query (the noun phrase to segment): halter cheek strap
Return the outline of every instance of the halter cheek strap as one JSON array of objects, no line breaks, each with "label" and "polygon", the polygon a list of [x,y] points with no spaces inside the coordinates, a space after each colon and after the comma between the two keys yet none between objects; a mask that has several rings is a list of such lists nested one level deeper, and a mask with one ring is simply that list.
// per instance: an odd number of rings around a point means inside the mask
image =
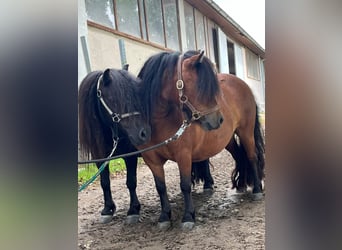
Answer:
[{"label": "halter cheek strap", "polygon": [[102,93],[100,87],[100,83],[103,77],[103,75],[101,75],[98,80],[97,83],[97,96],[99,99],[101,103],[111,117],[113,122],[115,126],[111,126],[112,135],[113,143],[113,148],[110,154],[107,158],[112,156],[114,153],[118,144],[119,139],[118,134],[118,124],[121,120],[130,116],[137,115],[141,115],[139,114],[141,113],[136,111],[122,114],[116,113],[113,112],[106,103],[102,95]]},{"label": "halter cheek strap", "polygon": [[190,121],[187,122],[192,122],[198,120],[202,117],[209,114],[219,110],[219,106],[216,106],[212,109],[202,112],[198,111],[191,103],[188,98],[184,93],[183,88],[184,90],[184,83],[182,79],[182,64],[183,56],[181,53],[178,60],[177,69],[178,79],[176,83],[176,87],[178,91],[181,111],[182,109],[183,111],[183,105],[187,106],[190,110],[192,115]]},{"label": "halter cheek strap", "polygon": [[141,115],[139,114],[141,113],[136,111],[122,114],[116,113],[113,112],[106,103],[104,99],[103,98],[102,93],[100,87],[100,83],[103,77],[103,75],[101,75],[98,80],[97,85],[97,96],[105,109],[106,109],[109,114],[112,118],[112,121],[115,123],[119,123],[121,120],[122,119],[126,118],[130,116],[137,115]]}]

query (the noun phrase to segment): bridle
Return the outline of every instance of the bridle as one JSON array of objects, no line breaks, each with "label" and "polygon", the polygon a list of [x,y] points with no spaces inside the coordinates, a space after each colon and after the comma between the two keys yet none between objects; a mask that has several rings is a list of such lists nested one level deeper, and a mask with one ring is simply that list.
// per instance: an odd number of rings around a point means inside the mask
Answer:
[{"label": "bridle", "polygon": [[184,90],[184,83],[182,79],[182,63],[183,55],[181,54],[180,53],[178,61],[177,68],[178,79],[176,83],[176,87],[178,91],[181,111],[182,110],[185,114],[184,109],[183,110],[184,105],[188,107],[191,112],[191,119],[186,121],[188,122],[188,123],[199,120],[200,118],[205,116],[218,110],[219,110],[219,106],[217,105],[213,108],[202,112],[197,110],[190,102],[188,98],[184,93],[183,88]]},{"label": "bridle", "polygon": [[136,115],[140,115],[140,112],[134,111],[121,114],[117,113],[112,111],[106,103],[102,95],[102,92],[100,88],[100,83],[103,77],[103,75],[101,75],[98,80],[97,83],[97,96],[103,106],[106,110],[110,116],[114,124],[113,125],[115,126],[111,126],[113,143],[113,149],[109,157],[111,157],[113,154],[117,146],[119,140],[118,133],[118,125],[121,120],[128,117]]},{"label": "bridle", "polygon": [[136,115],[140,115],[140,112],[135,111],[121,114],[113,112],[106,103],[104,99],[103,100],[102,92],[100,89],[100,82],[102,79],[103,75],[101,75],[98,80],[97,85],[97,96],[104,107],[111,117],[113,122],[115,123],[119,123],[121,120],[130,116]]}]

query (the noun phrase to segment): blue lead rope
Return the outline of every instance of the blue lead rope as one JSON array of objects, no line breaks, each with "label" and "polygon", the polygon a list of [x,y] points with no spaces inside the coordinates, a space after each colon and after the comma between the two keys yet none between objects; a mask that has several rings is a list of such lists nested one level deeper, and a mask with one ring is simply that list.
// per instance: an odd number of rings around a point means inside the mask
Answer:
[{"label": "blue lead rope", "polygon": [[109,161],[107,161],[103,163],[98,170],[97,173],[93,176],[79,188],[78,192],[81,192],[82,191],[96,179],[104,169],[107,165],[108,165]]}]

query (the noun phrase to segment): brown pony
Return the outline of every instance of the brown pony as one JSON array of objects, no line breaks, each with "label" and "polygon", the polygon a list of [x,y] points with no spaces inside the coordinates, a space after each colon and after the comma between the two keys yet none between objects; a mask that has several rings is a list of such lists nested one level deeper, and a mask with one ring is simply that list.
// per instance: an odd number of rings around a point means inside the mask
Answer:
[{"label": "brown pony", "polygon": [[[238,78],[227,74],[216,74],[212,64],[203,54],[195,51],[189,51],[182,55],[177,52],[163,52],[149,58],[145,63],[138,76],[142,81],[139,87],[141,102],[145,105],[143,109],[150,122],[152,131],[151,140],[147,143],[137,148],[143,148],[153,145],[162,141],[174,134],[182,124],[190,125],[179,139],[165,146],[142,154],[144,160],[153,173],[157,190],[161,200],[161,213],[158,224],[161,229],[170,227],[171,210],[166,189],[163,165],[168,159],[178,163],[180,175],[180,185],[184,198],[185,209],[182,224],[183,229],[190,229],[194,226],[195,214],[191,194],[191,162],[203,160],[215,155],[225,148],[231,152],[236,162],[236,168],[232,173],[233,186],[242,191],[246,191],[247,185],[253,186],[253,192],[259,199],[262,195],[262,186],[261,181],[264,176],[264,143],[261,134],[257,111],[257,106],[253,95],[247,84]],[[239,137],[239,143],[235,140],[234,133]]]}]

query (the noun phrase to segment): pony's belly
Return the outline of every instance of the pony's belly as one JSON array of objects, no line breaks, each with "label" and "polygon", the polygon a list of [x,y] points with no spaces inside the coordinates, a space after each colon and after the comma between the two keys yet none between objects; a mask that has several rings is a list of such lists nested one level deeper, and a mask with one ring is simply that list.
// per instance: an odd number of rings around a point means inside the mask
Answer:
[{"label": "pony's belly", "polygon": [[205,133],[201,140],[197,143],[193,151],[193,161],[201,161],[209,158],[221,152],[228,144],[230,140],[233,135],[233,130],[229,129],[225,126],[223,126],[223,127],[216,130],[210,131]]}]

